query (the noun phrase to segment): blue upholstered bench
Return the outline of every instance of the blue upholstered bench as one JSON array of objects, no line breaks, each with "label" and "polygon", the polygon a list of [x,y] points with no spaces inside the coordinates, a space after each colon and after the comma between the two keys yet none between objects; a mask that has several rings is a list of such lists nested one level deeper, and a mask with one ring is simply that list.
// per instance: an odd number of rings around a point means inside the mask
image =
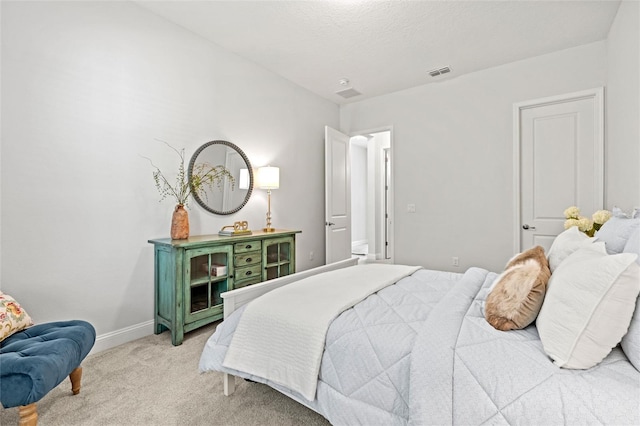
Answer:
[{"label": "blue upholstered bench", "polygon": [[96,334],[93,326],[85,321],[74,320],[47,323],[36,325],[14,334],[0,342],[0,401],[5,408],[20,406],[20,425],[37,425],[36,403],[69,375],[74,396],[80,391],[82,370],[80,364],[94,345]]}]

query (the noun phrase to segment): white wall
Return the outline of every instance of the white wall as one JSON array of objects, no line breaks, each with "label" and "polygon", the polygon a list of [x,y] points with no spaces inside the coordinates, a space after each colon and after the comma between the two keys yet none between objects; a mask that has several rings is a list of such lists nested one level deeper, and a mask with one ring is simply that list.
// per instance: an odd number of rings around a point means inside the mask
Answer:
[{"label": "white wall", "polygon": [[[602,86],[606,83],[606,42],[602,41],[489,69],[363,101],[341,106],[341,130],[346,133],[393,125],[393,173],[395,196],[395,263],[424,265],[429,268],[462,271],[473,265],[500,271],[513,253],[513,152],[512,103]],[[621,159],[620,168],[639,167],[636,159]],[[452,267],[452,256],[459,256],[460,268]],[[407,213],[406,205],[416,204],[416,213]]]},{"label": "white wall", "polygon": [[[215,138],[231,141],[243,149],[255,167],[269,164],[280,167],[280,189],[272,191],[272,218],[275,227],[303,230],[298,236],[297,263],[299,271],[324,263],[323,173],[324,125],[338,127],[339,107],[158,17],[130,2],[2,2],[2,130],[1,153],[2,236],[1,289],[17,297],[37,322],[74,318],[92,321],[99,335],[121,340],[150,333],[153,316],[153,250],[147,239],[169,236],[172,201],[159,203],[150,165],[140,155],[152,157],[164,171],[177,170],[176,156],[155,138],[186,148],[187,160],[200,145]],[[214,216],[192,203],[190,214],[192,235],[216,233],[223,225],[247,219],[253,229],[265,226],[266,191],[257,190],[243,210],[231,216]],[[308,260],[310,250],[316,254],[313,261]]]},{"label": "white wall", "polygon": [[606,190],[606,205],[611,206],[616,205],[627,211],[631,211],[633,207],[640,207],[640,3],[636,1],[622,1],[609,33],[607,43],[607,77],[606,108],[607,127],[606,162],[607,173]]}]

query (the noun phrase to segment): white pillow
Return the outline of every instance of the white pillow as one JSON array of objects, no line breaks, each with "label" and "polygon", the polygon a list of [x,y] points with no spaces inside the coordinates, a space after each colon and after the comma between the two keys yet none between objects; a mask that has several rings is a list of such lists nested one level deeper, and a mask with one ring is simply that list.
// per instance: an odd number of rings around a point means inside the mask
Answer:
[{"label": "white pillow", "polygon": [[559,266],[561,262],[574,252],[583,247],[590,246],[594,239],[579,231],[578,227],[574,226],[564,231],[555,238],[548,252],[548,259],[550,271],[553,273],[555,269]]},{"label": "white pillow", "polygon": [[637,370],[640,371],[640,297],[638,297],[636,303],[635,311],[632,318],[627,334],[622,338],[621,345],[622,348],[627,357]]},{"label": "white pillow", "polygon": [[622,252],[625,253],[634,253],[638,255],[636,262],[640,264],[640,226],[632,233],[626,243]]},{"label": "white pillow", "polygon": [[635,230],[640,229],[640,218],[635,210],[630,218],[618,208],[614,208],[612,217],[606,222],[602,226],[595,234],[595,238],[599,241],[605,242],[607,253],[611,254],[618,253],[622,253],[626,243]]},{"label": "white pillow", "polygon": [[546,296],[536,322],[537,328],[545,351],[558,366],[573,369],[587,369],[601,362],[619,342],[628,330],[640,288],[640,267],[635,262],[637,255],[633,254],[607,255],[604,243],[595,243],[588,247],[580,249],[567,258],[552,275],[548,285]]},{"label": "white pillow", "polygon": [[[627,334],[622,338],[621,347],[631,362],[638,371],[640,371],[640,295],[636,302],[636,308]],[[637,228],[626,243],[623,253],[634,253],[638,255],[636,263],[640,264],[640,228]]]}]

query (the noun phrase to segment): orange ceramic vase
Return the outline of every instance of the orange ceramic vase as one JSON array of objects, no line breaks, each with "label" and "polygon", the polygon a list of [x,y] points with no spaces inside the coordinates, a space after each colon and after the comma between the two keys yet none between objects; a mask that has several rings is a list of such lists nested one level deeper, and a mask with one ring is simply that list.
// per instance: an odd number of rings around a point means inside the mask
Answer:
[{"label": "orange ceramic vase", "polygon": [[172,218],[171,227],[171,239],[185,239],[189,237],[189,224],[188,213],[182,204],[178,204],[175,208]]}]

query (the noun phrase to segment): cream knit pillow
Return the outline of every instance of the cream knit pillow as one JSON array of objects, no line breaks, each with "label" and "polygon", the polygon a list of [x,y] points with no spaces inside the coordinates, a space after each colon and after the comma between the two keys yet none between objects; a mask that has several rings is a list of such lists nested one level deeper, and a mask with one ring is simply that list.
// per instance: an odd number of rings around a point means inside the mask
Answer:
[{"label": "cream knit pillow", "polygon": [[594,240],[594,239],[579,231],[578,227],[574,226],[564,231],[555,238],[548,252],[548,260],[551,273],[559,266],[562,261],[580,248],[590,246]]}]

